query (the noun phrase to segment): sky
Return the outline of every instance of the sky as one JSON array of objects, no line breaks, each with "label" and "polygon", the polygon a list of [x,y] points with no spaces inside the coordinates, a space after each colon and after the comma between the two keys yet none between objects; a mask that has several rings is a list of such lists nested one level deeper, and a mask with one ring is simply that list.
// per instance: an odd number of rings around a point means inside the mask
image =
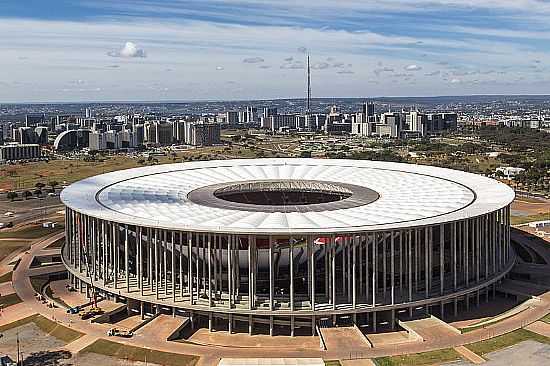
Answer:
[{"label": "sky", "polygon": [[164,101],[273,99],[303,97],[306,89],[305,61],[307,53],[312,58],[312,97],[434,96],[443,95],[499,94],[550,94],[550,0],[187,0],[0,0],[0,102]]}]

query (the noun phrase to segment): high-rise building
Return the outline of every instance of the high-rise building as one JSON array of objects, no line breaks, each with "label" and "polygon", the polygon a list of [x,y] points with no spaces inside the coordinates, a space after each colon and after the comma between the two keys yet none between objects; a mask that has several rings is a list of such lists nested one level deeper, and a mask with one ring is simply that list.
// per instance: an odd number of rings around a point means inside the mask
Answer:
[{"label": "high-rise building", "polygon": [[215,145],[220,143],[221,127],[219,123],[213,123],[195,122],[190,124],[189,134],[186,139],[186,143],[190,145],[197,146],[210,146]]},{"label": "high-rise building", "polygon": [[274,115],[277,115],[278,113],[277,108],[275,107],[265,107],[263,110],[263,116],[264,118],[268,118]]},{"label": "high-rise building", "polygon": [[0,146],[0,161],[11,161],[24,160],[37,159],[41,157],[41,150],[40,145],[36,144],[9,144]]},{"label": "high-rise building", "polygon": [[367,102],[363,104],[362,108],[362,112],[365,116],[366,118],[365,122],[371,123],[376,122],[375,105],[375,104],[371,102]]},{"label": "high-rise building", "polygon": [[258,115],[257,108],[252,106],[248,106],[246,110],[246,119],[245,123],[254,123],[258,121]]},{"label": "high-rise building", "polygon": [[236,111],[228,111],[225,113],[225,117],[226,123],[230,125],[231,126],[237,125],[239,122],[239,113]]}]

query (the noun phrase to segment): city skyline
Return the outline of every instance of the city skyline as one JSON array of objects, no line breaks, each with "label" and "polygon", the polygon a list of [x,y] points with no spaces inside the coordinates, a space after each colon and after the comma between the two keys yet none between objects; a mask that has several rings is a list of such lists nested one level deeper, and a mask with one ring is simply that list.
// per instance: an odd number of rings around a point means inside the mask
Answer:
[{"label": "city skyline", "polygon": [[306,51],[311,54],[312,76],[312,97],[355,97],[493,94],[544,94],[550,49],[547,44],[550,4],[540,0],[475,2],[470,0],[426,0],[340,1],[336,3],[323,0],[307,5],[291,1],[210,0],[204,1],[145,1],[127,0],[114,3],[99,0],[74,3],[63,1],[21,3],[7,0],[0,12],[0,66],[4,72],[0,76],[0,102],[143,101],[184,100],[237,100],[306,97]]}]

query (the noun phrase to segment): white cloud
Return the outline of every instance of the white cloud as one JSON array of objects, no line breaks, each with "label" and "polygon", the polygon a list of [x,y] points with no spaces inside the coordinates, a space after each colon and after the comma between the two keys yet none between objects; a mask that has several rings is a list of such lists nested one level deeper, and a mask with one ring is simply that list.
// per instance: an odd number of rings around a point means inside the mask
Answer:
[{"label": "white cloud", "polygon": [[415,64],[413,64],[406,66],[404,69],[407,71],[418,71],[422,70],[422,67]]},{"label": "white cloud", "polygon": [[461,80],[459,79],[454,78],[453,80],[452,78],[450,82],[453,84],[457,84],[461,83]]},{"label": "white cloud", "polygon": [[259,63],[263,63],[265,60],[261,57],[251,57],[243,59],[243,63],[248,63],[252,64]]},{"label": "white cloud", "polygon": [[225,70],[224,69],[224,67],[222,66],[216,66],[216,70],[221,71]]},{"label": "white cloud", "polygon": [[287,62],[280,66],[280,69],[305,69],[305,65],[303,62],[299,61],[294,61],[290,62]]},{"label": "white cloud", "polygon": [[312,69],[321,70],[328,69],[330,66],[331,65],[325,62],[320,62],[322,63],[317,63],[312,66]]},{"label": "white cloud", "polygon": [[146,54],[144,50],[139,48],[138,48],[136,44],[132,42],[126,42],[124,46],[121,49],[108,52],[107,54],[112,57],[135,58],[145,58]]}]

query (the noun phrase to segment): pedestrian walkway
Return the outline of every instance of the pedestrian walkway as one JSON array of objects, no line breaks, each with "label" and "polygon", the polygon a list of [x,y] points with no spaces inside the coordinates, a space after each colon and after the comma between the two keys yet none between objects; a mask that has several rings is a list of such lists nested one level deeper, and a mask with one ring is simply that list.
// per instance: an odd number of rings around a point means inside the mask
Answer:
[{"label": "pedestrian walkway", "polygon": [[524,327],[528,330],[536,333],[550,338],[550,324],[547,323],[542,321],[538,321]]},{"label": "pedestrian walkway", "polygon": [[458,346],[453,349],[466,359],[471,362],[475,364],[481,364],[485,362],[486,360],[480,356],[463,346]]},{"label": "pedestrian walkway", "polygon": [[72,354],[76,354],[78,353],[85,348],[92,344],[97,340],[99,339],[98,337],[90,335],[85,335],[81,337],[70,343],[66,344],[63,348],[63,349],[72,353]]},{"label": "pedestrian walkway", "polygon": [[370,359],[359,359],[357,360],[342,360],[341,363],[342,366],[375,366],[375,363]]}]

